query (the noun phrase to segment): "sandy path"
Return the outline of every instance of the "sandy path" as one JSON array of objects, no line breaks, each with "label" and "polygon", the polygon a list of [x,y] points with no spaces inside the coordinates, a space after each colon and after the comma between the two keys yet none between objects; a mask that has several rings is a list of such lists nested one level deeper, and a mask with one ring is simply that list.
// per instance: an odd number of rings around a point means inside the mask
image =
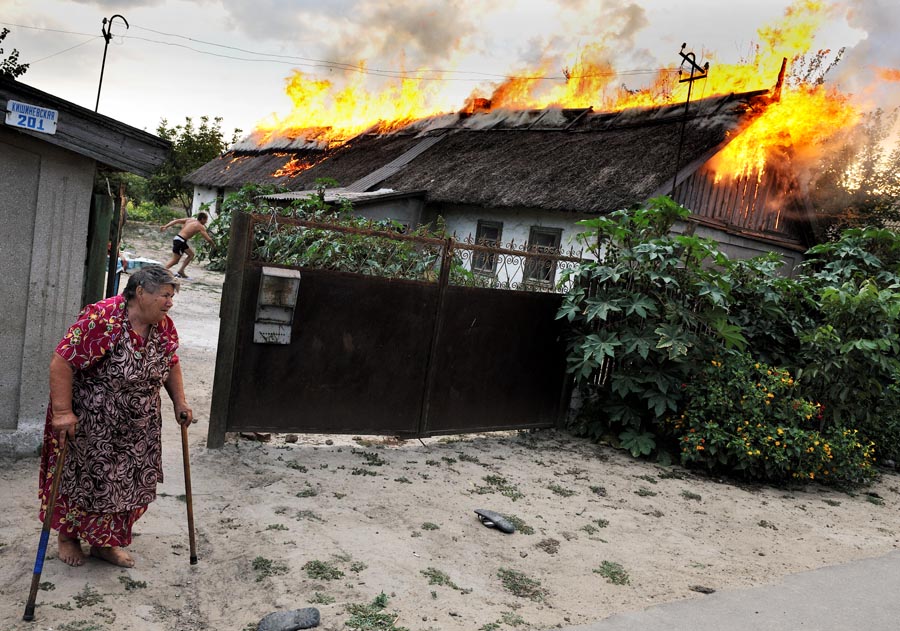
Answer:
[{"label": "sandy path", "polygon": [[[36,623],[19,622],[27,594],[40,527],[36,519],[37,459],[0,460],[4,512],[0,516],[0,628],[64,631],[139,630],[252,630],[261,617],[275,609],[317,606],[322,613],[321,629],[345,629],[348,603],[369,603],[382,592],[389,596],[386,611],[398,613],[397,626],[414,630],[541,629],[584,622],[673,600],[704,597],[691,587],[722,589],[774,583],[787,574],[886,553],[900,546],[900,477],[891,473],[863,493],[851,495],[816,486],[787,490],[761,486],[737,486],[683,471],[631,460],[620,453],[557,432],[511,433],[409,441],[314,435],[286,445],[280,438],[265,444],[232,438],[221,451],[206,450],[205,437],[214,368],[221,276],[194,264],[172,314],[182,338],[182,358],[190,401],[201,420],[191,432],[193,488],[200,564],[189,566],[179,432],[166,403],[164,446],[166,479],[158,499],[138,525],[132,552],[138,565],[127,571],[91,559],[83,568],[70,568],[55,560],[55,548],[45,564]],[[472,510],[485,507],[520,518],[534,533],[505,535],[480,524]],[[168,241],[159,234],[131,227],[126,243],[140,255],[165,261]],[[596,572],[604,561],[619,563],[631,579],[627,585],[613,585]],[[344,574],[334,579],[310,578],[304,565],[319,560]],[[499,573],[519,572],[519,596],[505,588]]]}]

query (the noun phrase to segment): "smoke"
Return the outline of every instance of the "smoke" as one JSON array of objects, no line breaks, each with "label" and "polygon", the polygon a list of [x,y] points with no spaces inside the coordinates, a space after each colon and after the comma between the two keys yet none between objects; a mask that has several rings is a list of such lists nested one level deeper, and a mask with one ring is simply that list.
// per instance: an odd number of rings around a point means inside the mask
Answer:
[{"label": "smoke", "polygon": [[900,48],[897,44],[897,36],[900,31],[900,8],[895,0],[851,0],[845,3],[847,21],[850,26],[865,32],[865,38],[847,51],[839,67],[838,79],[843,88],[861,97],[872,106],[890,109],[900,106],[900,91],[892,77],[900,76]]}]

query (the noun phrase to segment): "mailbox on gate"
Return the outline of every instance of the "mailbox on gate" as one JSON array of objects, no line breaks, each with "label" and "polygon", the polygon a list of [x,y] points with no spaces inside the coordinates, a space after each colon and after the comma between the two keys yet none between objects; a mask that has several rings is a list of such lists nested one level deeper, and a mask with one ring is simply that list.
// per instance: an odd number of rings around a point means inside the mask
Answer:
[{"label": "mailbox on gate", "polygon": [[254,328],[254,343],[273,344],[290,344],[293,319],[298,297],[301,274],[296,270],[267,267],[263,267],[260,284]]}]

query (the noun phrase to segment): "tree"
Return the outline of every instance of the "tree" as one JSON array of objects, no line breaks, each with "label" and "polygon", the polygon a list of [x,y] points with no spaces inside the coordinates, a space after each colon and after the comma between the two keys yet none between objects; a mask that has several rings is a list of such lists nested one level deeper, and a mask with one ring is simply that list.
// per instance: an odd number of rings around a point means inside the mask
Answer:
[{"label": "tree", "polygon": [[879,109],[865,115],[861,123],[850,137],[836,150],[828,153],[820,165],[819,174],[811,192],[813,202],[830,236],[835,239],[844,229],[869,225],[883,227],[900,219],[900,142],[890,136],[897,123],[900,112],[896,109],[888,113]]},{"label": "tree", "polygon": [[211,123],[208,116],[201,116],[199,126],[195,127],[191,117],[186,117],[183,125],[169,126],[166,119],[162,119],[156,133],[162,138],[172,142],[173,148],[167,159],[148,180],[148,196],[156,204],[165,205],[175,200],[189,213],[191,207],[193,195],[192,185],[184,180],[185,176],[218,156],[225,151],[228,145],[236,142],[242,130],[234,129],[230,143],[226,142],[221,129],[221,117],[214,118]]},{"label": "tree", "polygon": [[[29,67],[29,64],[22,64],[18,63],[19,52],[17,49],[13,49],[7,58],[3,58],[4,49],[0,47],[0,78],[15,79],[25,73]],[[0,32],[0,44],[10,32],[8,28],[3,28]]]}]

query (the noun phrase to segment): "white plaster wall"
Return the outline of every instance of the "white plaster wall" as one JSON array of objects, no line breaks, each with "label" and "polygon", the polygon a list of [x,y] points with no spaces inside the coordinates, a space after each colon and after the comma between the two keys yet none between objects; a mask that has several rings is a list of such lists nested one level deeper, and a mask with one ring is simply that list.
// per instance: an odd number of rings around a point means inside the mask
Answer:
[{"label": "white plaster wall", "polygon": [[216,206],[217,189],[203,186],[194,186],[194,194],[192,202],[192,207],[191,216],[196,216],[201,210],[201,205],[205,203],[210,203],[210,207],[206,211],[212,220],[217,214],[219,209]]},{"label": "white plaster wall", "polygon": [[[439,210],[445,221],[448,231],[459,240],[464,241],[468,238],[475,239],[478,220],[502,222],[501,245],[505,248],[512,244],[517,248],[522,248],[529,238],[531,227],[540,227],[561,229],[561,247],[567,255],[570,249],[575,249],[575,256],[594,258],[582,242],[575,236],[584,231],[583,227],[577,226],[576,222],[589,216],[583,215],[532,210],[506,210],[445,206]],[[497,278],[500,283],[508,282],[516,286],[522,280],[522,270],[521,265],[505,268],[498,263],[497,270]]]},{"label": "white plaster wall", "polygon": [[33,217],[29,233],[4,230],[0,241],[5,249],[17,241],[31,242],[30,252],[25,252],[7,269],[0,270],[5,298],[0,307],[4,336],[18,336],[21,341],[21,361],[16,372],[13,362],[0,364],[4,381],[19,383],[18,409],[0,417],[0,429],[42,427],[48,398],[48,366],[52,352],[79,311],[84,280],[84,267],[87,251],[87,231],[95,165],[94,161],[26,136],[0,132],[0,150],[28,156],[28,176],[38,187],[31,203],[25,191],[9,185],[9,160],[0,161],[0,179],[8,184],[0,188],[3,226],[15,225],[9,212]]}]

